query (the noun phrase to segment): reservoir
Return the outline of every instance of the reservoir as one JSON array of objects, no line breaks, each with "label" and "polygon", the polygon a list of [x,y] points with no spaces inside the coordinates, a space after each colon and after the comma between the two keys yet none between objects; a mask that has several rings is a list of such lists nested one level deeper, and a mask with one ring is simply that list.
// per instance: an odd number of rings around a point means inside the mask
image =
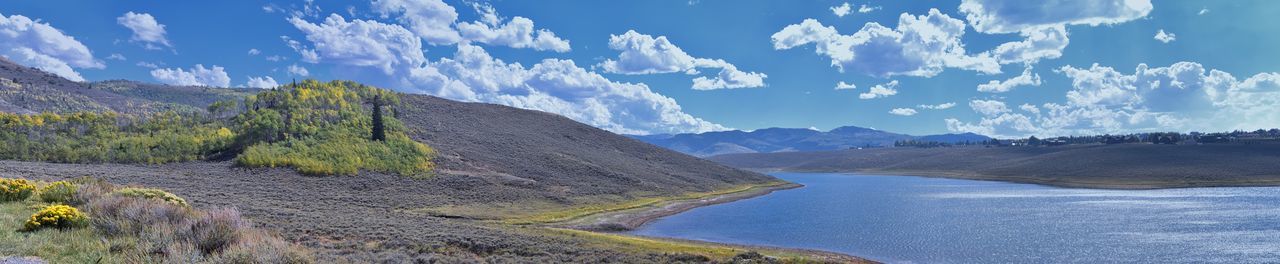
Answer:
[{"label": "reservoir", "polygon": [[1065,262],[1140,263],[1271,263],[1280,262],[1280,187],[1242,187],[1147,190],[1106,190],[1061,188],[1027,184],[903,176],[797,173],[774,173],[775,177],[806,185],[799,188],[734,202],[704,207],[657,220],[629,233],[640,235],[743,244],[826,250],[892,263],[1060,263]]}]

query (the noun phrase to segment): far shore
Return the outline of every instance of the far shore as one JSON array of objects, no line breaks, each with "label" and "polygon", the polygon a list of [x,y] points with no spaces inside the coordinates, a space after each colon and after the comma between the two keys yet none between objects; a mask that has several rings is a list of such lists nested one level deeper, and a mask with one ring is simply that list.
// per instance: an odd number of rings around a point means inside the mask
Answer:
[{"label": "far shore", "polygon": [[789,173],[831,173],[857,175],[908,176],[1005,182],[1042,185],[1063,188],[1126,190],[1140,190],[1192,188],[1231,187],[1273,187],[1280,186],[1280,179],[1276,180],[1261,179],[1255,180],[1235,180],[1213,181],[1201,180],[1177,182],[1173,181],[1131,182],[1084,181],[1064,179],[1049,179],[1029,177],[990,175],[968,172],[940,171],[888,170],[869,169],[845,171],[812,171],[769,168],[744,168],[748,170],[764,173],[784,172]]}]

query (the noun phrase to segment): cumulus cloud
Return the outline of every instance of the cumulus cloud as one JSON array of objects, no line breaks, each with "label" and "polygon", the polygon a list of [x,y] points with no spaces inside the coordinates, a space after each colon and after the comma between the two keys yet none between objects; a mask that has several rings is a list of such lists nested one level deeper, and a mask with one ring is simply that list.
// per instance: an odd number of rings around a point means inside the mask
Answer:
[{"label": "cumulus cloud", "polygon": [[1166,32],[1162,29],[1159,29],[1155,36],[1154,34],[1154,39],[1159,41],[1163,43],[1168,43],[1173,41],[1176,40],[1176,35],[1172,33],[1168,33]]},{"label": "cumulus cloud", "polygon": [[701,73],[696,69],[701,68],[721,69],[713,78],[699,77],[693,80],[693,88],[699,90],[710,90],[714,89],[763,87],[766,75],[762,73],[739,71],[736,66],[720,59],[698,58],[691,56],[672,43],[664,36],[655,37],[639,33],[632,29],[621,35],[610,35],[610,49],[621,51],[617,59],[609,59],[597,65],[606,72],[624,74],[647,74],[684,72],[690,74]]},{"label": "cumulus cloud", "polygon": [[147,13],[140,13],[128,12],[117,18],[117,23],[131,30],[132,34],[130,41],[141,42],[146,49],[153,50],[161,49],[161,46],[173,48],[166,36],[165,25],[158,23],[154,17]]},{"label": "cumulus cloud", "polygon": [[917,114],[917,110],[910,108],[895,108],[889,111],[890,115],[891,114],[902,116],[911,116]]},{"label": "cumulus cloud", "polygon": [[1100,0],[1054,1],[990,0],[963,0],[959,8],[976,31],[984,33],[1017,33],[1030,29],[1034,29],[1057,25],[1105,25],[1122,23],[1144,17],[1154,8],[1149,0]]},{"label": "cumulus cloud", "polygon": [[859,99],[869,99],[882,98],[898,94],[896,89],[899,84],[900,83],[896,80],[891,81],[891,82],[883,84],[879,84],[871,87],[868,92],[859,94]]},{"label": "cumulus cloud", "polygon": [[197,64],[195,67],[188,70],[179,68],[173,68],[155,69],[150,72],[151,76],[158,81],[165,84],[175,85],[190,86],[230,87],[230,79],[223,67],[215,65],[210,68],[206,68],[201,64]]},{"label": "cumulus cloud", "polygon": [[1202,15],[1206,14],[1211,11],[1210,10],[1206,8],[1202,8],[1201,10],[1197,12],[1197,15]]},{"label": "cumulus cloud", "polygon": [[888,28],[874,22],[867,23],[858,31],[851,35],[840,35],[834,27],[826,26],[813,19],[807,19],[799,24],[788,25],[770,37],[775,49],[782,50],[814,43],[816,53],[830,57],[832,65],[842,72],[850,71],[883,78],[897,75],[931,77],[940,73],[946,68],[958,68],[990,74],[1000,73],[999,63],[988,53],[968,55],[961,40],[966,28],[965,22],[951,17],[932,8],[926,15],[914,16],[907,13],[900,14],[897,28]]},{"label": "cumulus cloud", "polygon": [[1052,59],[1061,57],[1062,51],[1069,42],[1066,26],[1075,25],[1088,25],[1092,26],[1116,24],[1134,20],[1146,16],[1154,8],[1149,0],[1103,0],[1057,1],[1044,2],[1039,1],[1003,0],[963,0],[959,8],[976,32],[991,34],[1000,34],[1019,33],[1025,40],[1000,44],[993,52],[1002,64],[1019,62],[1034,63],[1042,59]]},{"label": "cumulus cloud", "polygon": [[830,8],[830,9],[836,16],[841,17],[851,14],[853,11],[853,7],[848,2],[844,2],[843,4],[836,6]]},{"label": "cumulus cloud", "polygon": [[847,83],[843,81],[841,81],[836,84],[835,89],[835,90],[839,90],[856,89],[856,85],[852,83]]},{"label": "cumulus cloud", "polygon": [[105,68],[105,64],[101,61],[94,58],[90,50],[84,45],[73,37],[67,35],[49,24],[36,21],[21,15],[4,16],[0,13],[0,54],[16,63],[49,72],[74,81],[84,81],[83,77],[72,68],[93,69],[100,69]]},{"label": "cumulus cloud", "polygon": [[249,77],[248,82],[243,86],[251,88],[272,88],[280,86],[272,77],[266,76],[261,77]]},{"label": "cumulus cloud", "polygon": [[938,110],[942,110],[949,109],[955,106],[957,104],[954,102],[947,102],[949,103],[944,103],[935,105],[931,105],[923,104],[916,106],[919,108],[923,109]]},{"label": "cumulus cloud", "polygon": [[1088,68],[1065,66],[1057,70],[1072,80],[1072,89],[1067,92],[1063,103],[1048,103],[1038,106],[1027,104],[1018,107],[1029,114],[1010,112],[1001,101],[976,100],[969,105],[983,116],[980,121],[970,123],[952,119],[946,120],[950,130],[1002,136],[1038,135],[1042,136],[1121,133],[1140,131],[1216,131],[1242,129],[1248,130],[1280,126],[1280,73],[1263,73],[1241,80],[1226,72],[1206,69],[1201,64],[1193,62],[1179,62],[1166,67],[1153,68],[1140,63],[1132,74],[1125,74],[1112,68],[1095,64]]},{"label": "cumulus cloud", "polygon": [[1032,66],[1027,66],[1021,74],[1006,80],[992,80],[985,84],[979,84],[976,89],[980,92],[1001,93],[1010,91],[1019,86],[1039,86],[1041,83],[1041,79],[1039,73],[1032,73]]},{"label": "cumulus cloud", "polygon": [[328,17],[324,23],[315,24],[299,19],[291,19],[291,23],[305,34],[306,43],[286,38],[286,42],[305,58],[314,53],[314,62],[334,64],[334,77],[353,79],[405,92],[429,94],[457,100],[494,103],[560,114],[574,120],[618,133],[637,134],[701,132],[728,129],[723,126],[698,118],[684,112],[675,100],[657,93],[644,84],[616,82],[576,65],[572,60],[547,59],[528,67],[494,58],[483,48],[460,41],[453,57],[427,62],[416,34],[398,25],[360,20],[347,21],[336,14]]},{"label": "cumulus cloud", "polygon": [[140,67],[150,68],[155,69],[159,68],[159,65],[155,63],[152,63],[143,61],[139,61],[139,62],[135,64]]},{"label": "cumulus cloud", "polygon": [[113,53],[106,58],[109,59],[121,61],[126,61],[127,59],[124,55],[117,53]]},{"label": "cumulus cloud", "polygon": [[406,25],[414,33],[433,45],[446,45],[455,43],[461,40],[461,36],[452,27],[458,16],[456,9],[440,0],[423,0],[419,1],[407,0],[378,0],[372,2],[373,10],[386,18],[395,15],[399,22]]},{"label": "cumulus cloud", "polygon": [[293,64],[289,66],[288,65],[287,69],[290,75],[297,76],[309,76],[310,73],[308,69],[304,67],[300,66],[297,65],[297,64]]},{"label": "cumulus cloud", "polygon": [[545,29],[536,29],[532,20],[518,15],[503,23],[504,18],[498,15],[495,9],[488,5],[476,3],[471,4],[482,19],[478,22],[457,22],[458,14],[456,9],[440,0],[425,0],[421,1],[403,0],[379,0],[372,3],[373,10],[384,18],[395,17],[397,21],[408,26],[412,32],[432,45],[449,45],[461,42],[472,42],[517,48],[528,48],[543,51],[567,52],[571,50],[569,41],[557,37],[552,31]]},{"label": "cumulus cloud", "polygon": [[257,55],[261,54],[261,51],[255,48],[251,48],[248,52],[248,55]]},{"label": "cumulus cloud", "polygon": [[456,26],[462,37],[470,41],[491,45],[504,46],[516,48],[530,48],[541,51],[567,52],[571,50],[569,41],[559,38],[552,31],[545,29],[535,29],[534,22],[528,18],[517,16],[502,24],[502,17],[497,15],[496,10],[489,5],[474,4],[475,8],[482,18],[479,22],[460,22]]}]

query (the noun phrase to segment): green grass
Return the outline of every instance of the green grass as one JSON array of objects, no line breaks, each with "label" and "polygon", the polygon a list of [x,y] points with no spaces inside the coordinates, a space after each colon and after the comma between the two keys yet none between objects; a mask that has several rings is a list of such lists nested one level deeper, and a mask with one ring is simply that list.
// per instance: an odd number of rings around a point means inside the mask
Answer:
[{"label": "green grass", "polygon": [[100,260],[104,263],[114,263],[119,262],[109,252],[109,243],[105,241],[90,228],[82,228],[65,230],[53,229],[46,229],[29,232],[22,232],[18,231],[27,218],[45,204],[28,200],[23,202],[14,202],[0,203],[0,256],[34,256],[39,257],[50,263],[96,263]]}]

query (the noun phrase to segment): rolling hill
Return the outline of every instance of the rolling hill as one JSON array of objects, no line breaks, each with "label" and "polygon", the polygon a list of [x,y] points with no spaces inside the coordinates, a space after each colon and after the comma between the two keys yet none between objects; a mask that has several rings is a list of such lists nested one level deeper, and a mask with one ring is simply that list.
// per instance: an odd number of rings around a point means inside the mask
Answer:
[{"label": "rolling hill", "polygon": [[205,111],[205,107],[216,101],[239,98],[253,93],[255,89],[236,89],[205,87],[162,85],[120,80],[85,83],[71,81],[37,69],[16,64],[4,58],[0,58],[0,111],[12,113],[21,113],[95,111],[111,111],[127,114],[142,114],[169,110],[182,111]]},{"label": "rolling hill", "polygon": [[[422,262],[559,262],[582,263],[615,262],[651,263],[728,258],[752,248],[628,238],[619,240],[603,234],[594,235],[528,226],[501,225],[494,221],[566,211],[591,212],[582,208],[606,208],[699,193],[711,193],[779,182],[776,178],[715,163],[638,141],[552,114],[491,104],[458,102],[426,95],[404,95],[393,113],[402,121],[410,138],[428,144],[438,152],[436,175],[423,179],[366,171],[354,176],[306,176],[287,168],[245,168],[228,161],[199,161],[163,164],[61,164],[37,162],[0,161],[0,177],[54,180],[91,176],[119,184],[134,184],[157,187],[187,198],[195,207],[235,207],[260,226],[279,231],[282,237],[315,249],[321,263]],[[158,110],[180,108],[200,110],[215,101],[247,95],[254,91],[203,87],[180,87],[125,81],[79,83],[7,62],[0,63],[1,111],[15,113],[97,111],[117,111],[143,114]],[[857,260],[847,256],[810,252],[806,256],[826,255],[841,261]],[[758,249],[775,253],[779,249]]]},{"label": "rolling hill", "polygon": [[991,139],[985,136],[970,133],[921,136],[912,136],[853,126],[845,126],[826,131],[797,128],[770,128],[755,130],[750,132],[738,130],[709,132],[693,134],[684,134],[634,135],[629,137],[688,154],[702,157],[738,153],[763,153],[809,151],[822,151],[893,146],[895,141],[908,140],[916,140],[952,143],[968,141],[975,142]]}]

